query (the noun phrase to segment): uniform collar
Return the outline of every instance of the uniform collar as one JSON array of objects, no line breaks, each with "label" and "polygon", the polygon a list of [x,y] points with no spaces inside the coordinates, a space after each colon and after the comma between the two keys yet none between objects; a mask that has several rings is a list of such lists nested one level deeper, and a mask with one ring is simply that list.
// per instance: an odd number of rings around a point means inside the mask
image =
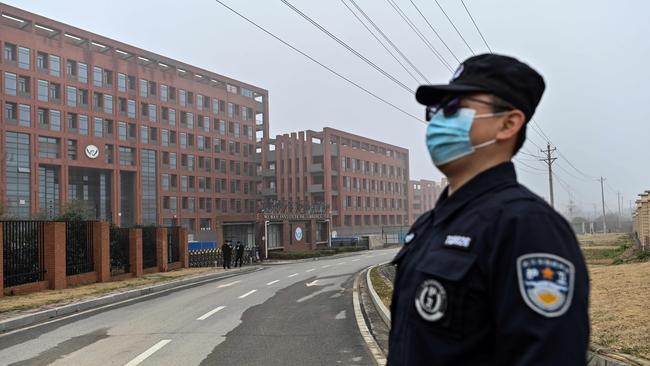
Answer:
[{"label": "uniform collar", "polygon": [[448,187],[445,188],[436,204],[434,211],[434,226],[443,222],[456,212],[467,204],[484,194],[497,188],[512,184],[517,184],[517,179],[513,163],[511,162],[505,162],[488,169],[480,173],[460,188],[450,197],[448,195]]}]

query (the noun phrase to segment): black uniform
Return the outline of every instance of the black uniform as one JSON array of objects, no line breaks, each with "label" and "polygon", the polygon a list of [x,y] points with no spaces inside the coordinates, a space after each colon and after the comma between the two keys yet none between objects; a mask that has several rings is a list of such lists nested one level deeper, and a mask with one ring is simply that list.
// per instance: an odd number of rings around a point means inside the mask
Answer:
[{"label": "black uniform", "polygon": [[222,246],[223,263],[223,267],[224,269],[228,268],[229,269],[231,268],[232,248],[228,241]]},{"label": "black uniform", "polygon": [[243,260],[244,249],[244,245],[240,242],[238,242],[235,248],[236,253],[235,266],[236,268],[239,264],[240,269],[241,268]]},{"label": "black uniform", "polygon": [[434,209],[423,215],[415,222],[405,240],[406,244],[394,259],[397,269],[391,310],[392,322],[389,344],[388,365],[585,365],[589,334],[588,301],[589,284],[585,263],[572,229],[567,222],[540,198],[518,183],[512,163],[503,163],[480,174],[448,197],[446,189]]}]

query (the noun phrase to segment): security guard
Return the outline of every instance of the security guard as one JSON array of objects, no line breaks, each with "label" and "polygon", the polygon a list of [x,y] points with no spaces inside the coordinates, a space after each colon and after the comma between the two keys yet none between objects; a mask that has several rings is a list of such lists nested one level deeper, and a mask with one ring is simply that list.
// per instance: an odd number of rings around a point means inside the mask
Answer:
[{"label": "security guard", "polygon": [[388,365],[585,365],[589,334],[588,303],[589,284],[585,263],[572,229],[566,221],[543,200],[518,183],[511,159],[525,142],[526,123],[531,119],[545,88],[544,80],[535,70],[514,58],[492,54],[473,56],[461,64],[449,84],[420,86],[415,98],[427,107],[427,146],[434,164],[447,176],[449,183],[433,210],[419,217],[405,238],[405,245],[393,261],[397,268],[391,311],[392,315],[388,360]]}]

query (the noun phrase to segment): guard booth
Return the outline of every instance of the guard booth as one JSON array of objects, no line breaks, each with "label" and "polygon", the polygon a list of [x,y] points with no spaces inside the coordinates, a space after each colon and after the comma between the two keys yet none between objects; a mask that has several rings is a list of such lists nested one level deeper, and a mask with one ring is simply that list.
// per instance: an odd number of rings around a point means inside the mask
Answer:
[{"label": "guard booth", "polygon": [[268,258],[268,251],[308,251],[331,246],[330,236],[331,228],[331,215],[328,207],[322,203],[311,204],[302,202],[272,201],[266,203],[257,215],[257,225],[258,241],[261,245],[261,256]]}]

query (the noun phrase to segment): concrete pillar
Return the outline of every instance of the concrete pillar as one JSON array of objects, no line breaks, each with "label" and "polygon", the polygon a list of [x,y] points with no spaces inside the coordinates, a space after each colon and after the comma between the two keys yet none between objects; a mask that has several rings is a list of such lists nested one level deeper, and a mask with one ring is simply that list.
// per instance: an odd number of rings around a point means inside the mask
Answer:
[{"label": "concrete pillar", "polygon": [[179,244],[179,259],[181,264],[181,268],[189,268],[188,240],[188,233],[186,227],[178,227],[179,232],[178,233],[179,241],[178,246]]},{"label": "concrete pillar", "polygon": [[4,258],[3,247],[4,249],[3,242],[3,223],[0,222],[0,298],[3,296],[4,292],[4,277],[3,275],[4,271],[3,266]]},{"label": "concrete pillar", "polygon": [[158,268],[159,272],[166,272],[168,269],[168,239],[167,235],[169,229],[165,227],[160,227],[156,229],[156,255]]},{"label": "concrete pillar", "polygon": [[129,239],[130,261],[131,273],[136,277],[140,277],[143,275],[142,240],[142,228],[130,228],[129,231]]},{"label": "concrete pillar", "polygon": [[44,238],[45,260],[45,278],[48,282],[48,289],[62,289],[66,287],[66,226],[64,222],[49,222],[44,224]]},{"label": "concrete pillar", "polygon": [[93,244],[94,268],[97,275],[97,282],[107,282],[111,280],[110,263],[110,230],[108,222],[95,222],[93,225]]}]

